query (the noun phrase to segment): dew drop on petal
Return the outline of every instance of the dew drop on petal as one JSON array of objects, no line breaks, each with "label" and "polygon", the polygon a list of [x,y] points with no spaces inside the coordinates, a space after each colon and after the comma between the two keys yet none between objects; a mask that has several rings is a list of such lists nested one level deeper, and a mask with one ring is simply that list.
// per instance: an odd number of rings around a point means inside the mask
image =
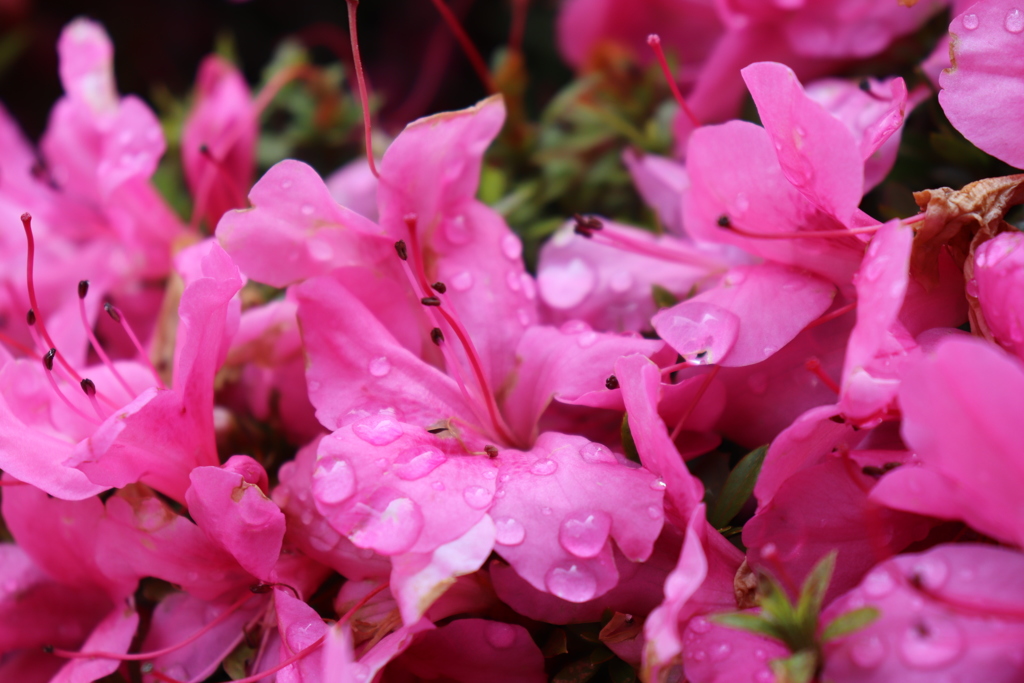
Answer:
[{"label": "dew drop on petal", "polygon": [[485,470],[482,475],[484,479],[490,480],[494,480],[496,478],[497,474],[496,470],[490,469],[492,470]]},{"label": "dew drop on petal", "polygon": [[530,469],[531,473],[540,476],[545,476],[553,474],[558,468],[558,464],[554,460],[548,459],[541,459],[533,463]]},{"label": "dew drop on petal", "polygon": [[1013,8],[1007,15],[1005,19],[1004,25],[1007,31],[1014,34],[1018,34],[1024,31],[1024,12],[1017,8]]},{"label": "dew drop on petal", "polygon": [[552,509],[546,506],[541,508],[541,513],[546,516],[548,516],[552,514]]},{"label": "dew drop on petal", "polygon": [[511,546],[519,545],[525,540],[526,532],[524,525],[518,521],[510,517],[494,519],[495,525],[495,542],[502,545]]},{"label": "dew drop on petal", "polygon": [[312,523],[313,519],[313,513],[309,510],[304,510],[300,516],[300,521],[304,526],[308,526]]},{"label": "dew drop on petal", "polygon": [[446,455],[434,446],[421,446],[407,449],[401,452],[395,460],[395,474],[401,479],[408,481],[421,479],[433,471],[447,460]]},{"label": "dew drop on petal", "polygon": [[292,187],[293,183],[291,180],[286,180],[282,181],[280,185],[281,189],[286,190]]},{"label": "dew drop on petal", "polygon": [[973,13],[969,13],[964,15],[962,21],[964,28],[968,30],[974,30],[978,28],[979,24],[979,19],[977,15]]},{"label": "dew drop on petal", "polygon": [[512,234],[507,234],[502,240],[502,250],[505,256],[511,260],[518,260],[522,253],[522,244],[518,237]]},{"label": "dew drop on petal", "polygon": [[523,293],[527,300],[534,300],[537,294],[536,285],[533,278],[527,273],[522,273],[521,276]]},{"label": "dew drop on petal", "polygon": [[612,522],[611,516],[602,511],[578,511],[566,516],[559,529],[559,542],[566,551],[580,558],[591,558],[597,556],[604,547],[608,539]]},{"label": "dew drop on petal", "polygon": [[660,478],[657,478],[651,482],[650,487],[651,489],[660,491],[666,489],[667,485],[664,480]]},{"label": "dew drop on petal", "polygon": [[451,287],[457,291],[467,291],[473,286],[473,277],[471,273],[467,271],[463,271],[454,276],[450,281]]},{"label": "dew drop on petal", "polygon": [[592,464],[604,463],[609,464],[616,464],[617,460],[611,450],[606,446],[597,442],[591,442],[581,447],[579,453],[582,459],[586,462]]},{"label": "dew drop on petal", "polygon": [[707,364],[718,363],[734,346],[739,330],[739,318],[731,312],[715,305],[702,302],[687,302],[684,304],[664,311],[655,318],[655,326],[661,337],[688,362],[694,364]]},{"label": "dew drop on petal", "polygon": [[976,278],[972,278],[967,281],[965,288],[967,295],[973,298],[977,298],[979,294],[978,284]]},{"label": "dew drop on petal", "polygon": [[585,602],[593,598],[597,589],[597,581],[595,576],[586,568],[573,563],[552,567],[548,572],[545,578],[545,583],[550,593],[564,600],[577,603]]},{"label": "dew drop on petal", "polygon": [[538,274],[537,282],[542,299],[550,306],[557,309],[570,309],[580,304],[593,289],[597,280],[595,273],[582,259],[574,258],[567,264],[557,264],[544,267]]},{"label": "dew drop on petal", "polygon": [[531,319],[529,312],[525,309],[521,308],[517,310],[517,318],[520,324],[525,327],[529,326]]},{"label": "dew drop on petal", "polygon": [[773,683],[775,680],[775,676],[771,671],[766,669],[762,669],[755,674],[754,679],[754,683]]},{"label": "dew drop on petal", "polygon": [[480,486],[470,486],[463,490],[463,497],[467,505],[475,509],[483,509],[489,506],[492,500],[493,496],[492,492],[485,488]]},{"label": "dew drop on petal", "polygon": [[346,459],[335,457],[328,457],[320,460],[312,476],[312,487],[313,495],[321,502],[329,505],[341,503],[349,498],[356,492],[356,478],[353,469]]},{"label": "dew drop on petal", "polygon": [[387,415],[372,415],[363,418],[352,425],[353,432],[362,440],[376,446],[385,446],[397,440],[402,434],[402,429],[397,421]]},{"label": "dew drop on petal", "polygon": [[588,348],[597,342],[598,338],[598,334],[593,331],[586,331],[579,335],[577,342],[581,348]]},{"label": "dew drop on petal", "polygon": [[308,246],[308,250],[311,257],[315,260],[321,262],[329,262],[334,256],[334,251],[330,244],[323,240],[317,239],[309,240]]},{"label": "dew drop on petal", "polygon": [[911,571],[913,576],[919,581],[921,586],[929,590],[938,590],[945,584],[949,574],[949,570],[948,566],[942,559],[935,557],[924,556],[915,563]]},{"label": "dew drop on petal", "polygon": [[447,240],[453,244],[458,245],[462,245],[468,243],[471,237],[471,233],[466,223],[464,216],[458,215],[447,220],[445,223],[443,231]]},{"label": "dew drop on petal", "polygon": [[300,211],[302,215],[308,217],[313,215],[315,211],[314,206],[307,204],[301,205]]},{"label": "dew drop on petal", "polygon": [[903,636],[900,648],[901,657],[909,666],[924,669],[940,667],[949,663],[960,655],[964,645],[964,638],[958,626],[952,618],[932,616],[919,618],[908,627]]},{"label": "dew drop on petal", "polygon": [[705,617],[695,617],[690,623],[690,628],[695,632],[699,634],[706,634],[711,630],[712,626],[710,622]]},{"label": "dew drop on petal", "polygon": [[508,624],[497,622],[487,622],[484,626],[484,634],[486,639],[491,645],[497,649],[506,649],[510,647],[515,643],[516,637],[516,631],[514,627]]},{"label": "dew drop on petal", "polygon": [[405,552],[414,545],[422,530],[425,522],[422,511],[415,502],[407,498],[398,498],[389,502],[385,509],[378,512],[374,510],[361,526],[350,535],[350,539],[358,546],[375,550],[383,554],[390,555]]},{"label": "dew drop on petal", "polygon": [[889,572],[883,568],[879,568],[867,575],[862,584],[862,588],[867,595],[873,598],[879,598],[884,597],[893,591],[896,586],[895,580]]},{"label": "dew drop on petal", "polygon": [[390,361],[386,357],[382,356],[371,360],[368,365],[368,370],[371,375],[378,378],[381,378],[387,375],[391,369]]},{"label": "dew drop on petal", "polygon": [[662,519],[664,515],[663,511],[661,507],[654,505],[650,505],[647,509],[648,516],[653,520],[658,520]]},{"label": "dew drop on petal", "polygon": [[514,271],[509,271],[506,275],[506,284],[509,289],[514,292],[520,291],[522,284],[518,272]]},{"label": "dew drop on petal", "polygon": [[731,652],[731,646],[727,643],[722,642],[712,646],[710,649],[710,657],[712,661],[718,662],[723,661],[728,658]]},{"label": "dew drop on petal", "polygon": [[444,491],[446,488],[443,482],[439,481],[433,481],[431,487],[436,491]]},{"label": "dew drop on petal", "polygon": [[616,293],[624,293],[630,290],[633,285],[633,276],[627,271],[616,271],[611,277],[609,281],[609,288]]},{"label": "dew drop on petal", "polygon": [[871,669],[876,667],[882,662],[886,655],[886,646],[883,640],[877,635],[870,635],[859,639],[851,646],[850,655],[852,662],[863,669]]}]

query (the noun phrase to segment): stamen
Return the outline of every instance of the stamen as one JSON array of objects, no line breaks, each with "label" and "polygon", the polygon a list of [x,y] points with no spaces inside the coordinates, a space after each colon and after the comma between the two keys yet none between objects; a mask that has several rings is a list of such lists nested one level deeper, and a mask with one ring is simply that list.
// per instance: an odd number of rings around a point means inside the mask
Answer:
[{"label": "stamen", "polygon": [[619,388],[620,386],[619,382],[616,376],[614,374],[605,379],[605,385],[608,390],[614,390]]},{"label": "stamen", "polygon": [[512,18],[508,43],[509,52],[518,53],[522,52],[522,47],[526,24],[528,7],[531,0],[511,0],[512,8]]},{"label": "stamen", "polygon": [[487,456],[492,459],[497,457],[499,454],[499,450],[496,446],[488,444],[484,447],[484,451]]},{"label": "stamen", "polygon": [[254,594],[263,594],[268,593],[277,588],[285,588],[292,592],[293,596],[298,600],[302,599],[297,589],[289,584],[277,582],[267,583],[262,583],[250,585],[250,592]]},{"label": "stamen", "polygon": [[96,424],[101,424],[101,422],[88,415],[75,406],[62,391],[54,378],[52,374],[54,357],[56,356],[56,349],[52,348],[43,356],[42,362],[47,371],[45,374],[52,388],[68,408],[86,421]]},{"label": "stamen", "polygon": [[96,388],[94,382],[90,379],[86,378],[81,381],[80,385],[83,391],[89,399],[92,405],[94,410],[101,421],[106,419],[99,405],[96,395]]},{"label": "stamen", "polygon": [[396,252],[400,259],[404,261],[408,260],[407,246],[404,240],[400,240],[395,243]]},{"label": "stamen", "polygon": [[421,303],[425,306],[430,306],[441,307],[441,301],[438,297],[434,297],[424,297],[420,299]]},{"label": "stamen", "polygon": [[490,95],[498,92],[485,61],[473,43],[460,24],[458,19],[446,4],[441,0],[431,0],[443,19],[455,36],[477,75]]},{"label": "stamen", "polygon": [[810,329],[818,326],[842,316],[856,308],[858,302],[854,301],[820,317],[807,325],[804,329]]},{"label": "stamen", "polygon": [[440,293],[445,293],[447,289],[446,285],[442,282],[439,281],[432,284],[431,287],[436,291]]},{"label": "stamen", "polygon": [[[438,312],[453,330],[464,350],[478,385],[492,425],[497,435],[508,443],[515,442],[499,411],[494,395],[489,386],[480,357],[468,333],[454,313],[451,305],[441,306],[442,300],[437,297],[424,297],[421,301],[424,305],[437,307]],[[414,258],[415,273],[424,291],[429,291],[429,286],[418,245],[417,228],[417,216],[408,214],[405,218],[410,238],[410,244]],[[427,303],[428,299],[437,300],[437,304]],[[443,300],[447,305],[446,295],[442,294]]]},{"label": "stamen", "polygon": [[135,398],[136,394],[116,368],[113,363],[100,344],[93,331],[92,327],[89,323],[85,308],[84,299],[88,292],[89,284],[88,280],[83,280],[78,284],[79,306],[81,319],[92,347],[106,367],[109,368],[113,375],[125,390],[131,399]]},{"label": "stamen", "polygon": [[118,308],[109,302],[104,304],[104,309],[115,322],[119,323],[129,337],[136,349],[138,353],[143,359],[153,375],[158,385],[162,389],[167,389],[160,376],[133,330]]},{"label": "stamen", "polygon": [[[22,214],[21,219],[25,232],[28,246],[27,253],[27,286],[31,308],[28,317],[29,325],[37,327],[40,335],[46,344],[46,348],[51,348],[56,355],[55,346],[44,325],[36,297],[34,286],[34,238],[31,225],[32,216],[27,212]],[[61,354],[57,359],[70,375],[78,381],[82,379]]]},{"label": "stamen", "polygon": [[0,342],[16,349],[27,356],[33,357],[40,360],[40,355],[36,350],[32,349],[2,332],[0,332]]},{"label": "stamen", "polygon": [[83,652],[70,651],[53,648],[51,652],[57,656],[68,659],[81,659],[98,658],[122,661],[143,661],[153,659],[176,651],[194,642],[225,620],[245,604],[253,595],[245,594],[238,600],[200,629],[185,639],[174,645],[158,650],[149,652],[129,654],[105,652],[101,651]]},{"label": "stamen", "polygon": [[669,375],[679,370],[689,367],[693,367],[693,364],[684,361],[661,369],[660,371],[663,376]]},{"label": "stamen", "polygon": [[576,222],[575,231],[579,234],[592,240],[596,243],[620,249],[624,251],[673,263],[702,268],[715,272],[728,270],[728,265],[713,257],[675,243],[667,241],[653,243],[640,239],[614,226],[606,225],[594,217],[584,217],[577,214],[573,217]]},{"label": "stamen", "polygon": [[602,230],[604,226],[601,220],[593,216],[586,217],[578,213],[573,215],[573,220],[575,221],[574,232],[588,239],[592,238],[595,231]]},{"label": "stamen", "polygon": [[682,95],[672,74],[661,46],[660,36],[657,34],[651,34],[647,40],[648,44],[654,52],[657,58],[662,71],[668,83],[674,97],[681,108],[695,127],[700,127],[702,123],[690,108]]},{"label": "stamen", "polygon": [[684,425],[699,403],[720,370],[721,366],[715,365],[707,375],[704,382],[685,412],[683,414],[670,435],[670,439],[674,442],[682,431]]},{"label": "stamen", "polygon": [[741,236],[756,239],[826,239],[848,237],[860,234],[871,234],[878,231],[882,225],[836,230],[804,231],[797,231],[778,233],[758,233],[748,231],[733,224],[725,214],[717,220],[718,225]]},{"label": "stamen", "polygon": [[26,321],[29,326],[35,326],[37,319],[34,310],[30,308],[26,315]]},{"label": "stamen", "polygon": [[837,395],[841,393],[840,386],[830,377],[825,372],[822,367],[819,359],[815,357],[810,357],[805,363],[805,368],[819,378],[823,384],[836,393]]},{"label": "stamen", "polygon": [[372,147],[372,130],[365,76],[362,64],[359,47],[356,20],[356,11],[360,0],[346,0],[348,7],[348,18],[350,34],[350,39],[353,55],[354,68],[356,75],[363,113],[365,144],[368,163],[372,174],[379,180],[380,176],[376,167]]},{"label": "stamen", "polygon": [[431,339],[435,345],[439,346],[443,343],[444,339],[443,332],[439,327],[436,327],[431,330]]}]

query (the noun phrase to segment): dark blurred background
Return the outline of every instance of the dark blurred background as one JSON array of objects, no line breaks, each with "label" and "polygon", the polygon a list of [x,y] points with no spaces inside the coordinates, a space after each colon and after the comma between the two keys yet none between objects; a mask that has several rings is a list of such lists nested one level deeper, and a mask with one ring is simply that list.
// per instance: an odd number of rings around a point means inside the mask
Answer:
[{"label": "dark blurred background", "polygon": [[[0,99],[34,140],[43,130],[50,107],[60,95],[55,44],[62,26],[80,14],[103,22],[114,41],[117,82],[122,94],[135,93],[152,101],[161,87],[178,99],[188,94],[201,59],[221,41],[231,41],[249,84],[255,84],[280,42],[290,37],[308,46],[315,64],[350,60],[345,0],[252,0],[240,3],[217,0],[0,0]],[[381,99],[380,122],[392,134],[408,121],[427,113],[467,106],[487,94],[430,0],[363,0],[359,7],[359,31],[363,56],[375,94]],[[555,91],[571,77],[555,52],[553,30],[556,0],[535,0],[530,4],[524,50],[531,78],[531,92],[535,100]],[[507,43],[511,21],[510,0],[446,0],[487,59]]]}]

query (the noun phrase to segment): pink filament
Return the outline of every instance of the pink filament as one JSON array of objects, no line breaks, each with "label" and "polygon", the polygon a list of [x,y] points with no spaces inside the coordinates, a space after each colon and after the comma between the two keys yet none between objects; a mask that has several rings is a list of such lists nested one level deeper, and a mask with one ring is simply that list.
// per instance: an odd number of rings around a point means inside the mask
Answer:
[{"label": "pink filament", "polygon": [[695,127],[699,127],[702,125],[699,119],[690,108],[682,95],[672,74],[661,46],[660,36],[656,34],[651,34],[647,40],[648,44],[654,52],[673,95],[679,105]]},{"label": "pink filament", "polygon": [[356,10],[358,6],[358,0],[346,0],[348,4],[348,15],[351,45],[353,54],[353,58],[363,112],[365,144],[368,163],[371,171],[376,178],[380,177],[374,161],[372,146],[371,118],[369,109],[367,88],[359,48],[356,21]]}]

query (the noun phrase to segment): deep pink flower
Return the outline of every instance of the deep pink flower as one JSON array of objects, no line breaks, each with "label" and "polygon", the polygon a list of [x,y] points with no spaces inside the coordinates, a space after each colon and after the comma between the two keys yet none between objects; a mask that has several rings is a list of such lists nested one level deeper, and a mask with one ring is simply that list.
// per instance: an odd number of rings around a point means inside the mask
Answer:
[{"label": "deep pink flower", "polygon": [[984,243],[976,250],[974,264],[974,282],[969,284],[967,290],[968,296],[976,297],[983,317],[983,327],[999,344],[1019,358],[1024,359],[1024,300],[1021,295],[1024,284],[1024,250],[1020,232],[1005,232]]}]

